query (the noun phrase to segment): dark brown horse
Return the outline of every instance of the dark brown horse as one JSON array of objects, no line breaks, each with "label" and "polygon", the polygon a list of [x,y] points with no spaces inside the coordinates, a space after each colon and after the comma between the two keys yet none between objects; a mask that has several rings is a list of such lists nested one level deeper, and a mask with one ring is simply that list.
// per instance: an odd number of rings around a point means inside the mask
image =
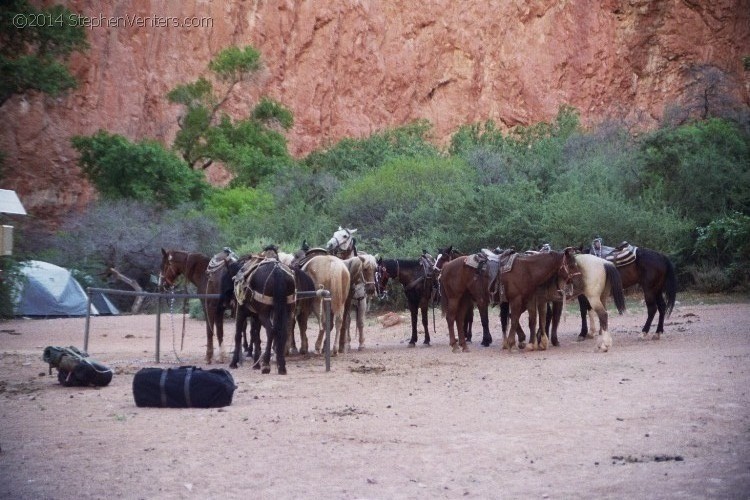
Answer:
[{"label": "dark brown horse", "polygon": [[[285,354],[288,322],[294,313],[296,289],[294,273],[291,269],[274,258],[262,258],[249,261],[239,272],[235,284],[235,295],[237,302],[237,311],[234,354],[230,364],[230,368],[237,368],[242,350],[243,328],[249,315],[259,322],[267,332],[267,343],[261,359],[262,374],[270,373],[271,347],[275,350],[278,374],[286,374]],[[260,350],[260,335],[251,335],[251,340],[255,345],[253,351],[258,354],[253,356],[256,367]]]},{"label": "dark brown horse", "polygon": [[420,310],[423,327],[425,331],[424,344],[430,346],[430,337],[427,310],[432,296],[434,279],[433,271],[434,261],[425,251],[418,260],[403,259],[379,259],[376,274],[376,284],[379,295],[384,296],[389,278],[397,281],[403,286],[411,316],[412,332],[408,347],[415,347],[418,336],[417,330],[418,314]]},{"label": "dark brown horse", "polygon": [[[178,250],[168,250],[162,249],[162,260],[160,274],[160,281],[169,287],[173,287],[178,277],[183,274],[187,280],[195,285],[199,294],[220,294],[222,278],[227,271],[227,264],[220,266],[209,272],[208,268],[211,258],[201,253],[194,253]],[[220,352],[219,361],[223,363],[225,356],[223,344],[223,323],[224,313],[228,304],[218,299],[203,299],[201,302],[206,320],[206,333],[207,337],[206,352],[206,363],[210,364],[213,359],[214,348],[213,343],[213,335],[216,334]]]},{"label": "dark brown horse", "polygon": [[[580,274],[575,260],[575,251],[570,247],[561,252],[540,253],[533,255],[518,255],[509,271],[500,273],[500,282],[502,286],[502,295],[509,305],[510,309],[510,334],[506,336],[505,329],[503,333],[504,339],[502,348],[510,350],[516,345],[516,333],[519,337],[518,346],[522,350],[525,346],[525,339],[519,322],[521,314],[525,311],[537,292],[538,288],[557,275],[558,283],[565,284],[571,282],[574,276]],[[537,334],[533,330],[530,334]]]},{"label": "dark brown horse", "polygon": [[[623,290],[636,285],[641,287],[647,308],[647,319],[642,329],[641,338],[647,338],[653,319],[658,311],[659,315],[657,327],[652,339],[658,339],[664,330],[664,318],[670,316],[676,301],[677,281],[674,266],[667,256],[659,252],[638,246],[635,250],[635,260],[628,264],[616,267],[620,274]],[[578,299],[581,307],[582,326],[579,339],[587,338],[589,332],[586,320],[586,313],[591,307],[585,299]]]}]

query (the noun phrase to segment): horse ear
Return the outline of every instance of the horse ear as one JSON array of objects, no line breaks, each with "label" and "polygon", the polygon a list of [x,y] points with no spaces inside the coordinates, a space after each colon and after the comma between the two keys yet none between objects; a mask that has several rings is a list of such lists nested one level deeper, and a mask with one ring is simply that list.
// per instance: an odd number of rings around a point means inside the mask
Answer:
[{"label": "horse ear", "polygon": [[163,257],[166,257],[167,255],[167,253],[165,249],[163,248],[161,248],[161,250]]},{"label": "horse ear", "polygon": [[340,225],[338,228],[338,231],[344,230],[343,229]]},{"label": "horse ear", "polygon": [[349,230],[351,234],[352,232],[352,234],[358,231],[357,230],[357,229],[356,228],[354,229]]}]

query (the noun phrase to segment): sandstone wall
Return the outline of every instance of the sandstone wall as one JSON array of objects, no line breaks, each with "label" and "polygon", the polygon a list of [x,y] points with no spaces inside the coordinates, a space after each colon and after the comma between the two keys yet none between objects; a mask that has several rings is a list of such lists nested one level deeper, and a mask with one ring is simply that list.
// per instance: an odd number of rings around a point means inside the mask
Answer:
[{"label": "sandstone wall", "polygon": [[[169,144],[174,137],[179,107],[170,105],[164,96],[172,87],[206,74],[207,61],[225,46],[251,44],[261,51],[266,68],[259,82],[244,86],[228,107],[234,114],[246,113],[262,92],[282,102],[294,112],[295,126],[288,136],[291,151],[298,156],[347,136],[362,136],[423,117],[433,123],[436,140],[445,141],[461,124],[492,119],[506,127],[552,119],[563,102],[575,106],[590,123],[611,115],[649,127],[661,116],[665,104],[678,100],[688,82],[684,71],[695,62],[717,65],[731,76],[737,95],[748,103],[748,78],[742,67],[742,56],[750,54],[750,0],[533,0],[456,1],[452,0],[399,1],[353,0],[183,0],[78,0],[63,3],[93,20],[121,23],[119,27],[96,27],[89,30],[90,51],[72,58],[72,68],[80,83],[78,90],[58,99],[36,96],[14,97],[0,109],[4,116],[0,147],[9,155],[2,187],[17,190],[28,210],[44,219],[87,203],[95,192],[81,177],[68,139],[74,134],[91,134],[102,128],[136,139],[152,137]],[[191,16],[210,19],[210,27],[127,27],[134,16],[153,23],[158,16],[172,22]]]}]

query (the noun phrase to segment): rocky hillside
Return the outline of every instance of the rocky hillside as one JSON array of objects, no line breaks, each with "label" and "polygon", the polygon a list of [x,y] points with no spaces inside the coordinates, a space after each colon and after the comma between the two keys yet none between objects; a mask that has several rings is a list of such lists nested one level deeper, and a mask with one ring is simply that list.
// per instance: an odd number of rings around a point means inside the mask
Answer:
[{"label": "rocky hillside", "polygon": [[[742,56],[750,54],[750,0],[507,0],[460,2],[445,0],[410,2],[366,0],[234,0],[212,2],[203,0],[78,0],[63,3],[101,26],[89,29],[90,50],[71,61],[80,84],[78,90],[56,100],[37,96],[15,97],[4,105],[0,147],[8,156],[3,188],[16,189],[30,212],[44,218],[87,203],[95,193],[80,177],[69,139],[74,134],[90,134],[102,128],[136,139],[151,137],[170,143],[176,131],[179,108],[168,103],[164,95],[174,86],[205,74],[208,60],[225,46],[251,44],[261,51],[266,67],[261,81],[243,88],[228,109],[242,115],[262,92],[286,104],[295,114],[295,126],[288,136],[291,151],[298,156],[347,136],[359,136],[424,117],[434,125],[436,139],[445,141],[461,124],[492,119],[506,127],[552,119],[563,102],[577,107],[587,123],[614,116],[642,126],[654,125],[667,103],[678,101],[689,82],[686,70],[695,64],[713,64],[728,74],[738,97],[747,103],[750,80],[742,65]],[[186,19],[203,27],[178,26]]]}]

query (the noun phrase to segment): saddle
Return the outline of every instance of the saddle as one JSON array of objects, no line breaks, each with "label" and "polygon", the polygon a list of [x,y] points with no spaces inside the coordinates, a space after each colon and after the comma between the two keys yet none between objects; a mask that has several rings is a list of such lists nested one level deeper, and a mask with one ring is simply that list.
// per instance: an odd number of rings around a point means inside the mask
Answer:
[{"label": "saddle", "polygon": [[[234,277],[234,291],[238,304],[244,304],[247,297],[248,290],[252,292],[252,299],[265,304],[272,304],[272,299],[250,288],[250,281],[254,273],[262,266],[270,264],[278,266],[286,273],[294,279],[294,272],[288,267],[284,265],[279,261],[277,256],[266,256],[272,252],[262,252],[261,254],[251,257]],[[291,295],[291,300],[287,300],[288,304],[294,302],[294,295]]]},{"label": "saddle", "polygon": [[414,288],[422,282],[426,280],[430,280],[433,278],[433,274],[435,263],[435,259],[427,252],[423,249],[423,253],[418,260],[418,261],[422,268],[423,274],[419,276],[413,280],[408,284],[404,286],[404,289],[407,290]]},{"label": "saddle", "polygon": [[306,263],[313,258],[318,256],[325,255],[331,255],[326,249],[317,247],[315,248],[311,248],[305,251],[304,255],[300,257],[296,258],[292,261],[292,268],[302,269]]},{"label": "saddle", "polygon": [[613,263],[617,267],[622,267],[634,262],[636,258],[637,247],[630,244],[626,241],[624,241],[605,256],[606,260]]},{"label": "saddle", "polygon": [[236,254],[229,248],[225,247],[222,251],[213,256],[209,262],[206,271],[209,276],[213,276],[218,271],[224,267],[228,268],[231,263],[237,262],[238,258]]}]

